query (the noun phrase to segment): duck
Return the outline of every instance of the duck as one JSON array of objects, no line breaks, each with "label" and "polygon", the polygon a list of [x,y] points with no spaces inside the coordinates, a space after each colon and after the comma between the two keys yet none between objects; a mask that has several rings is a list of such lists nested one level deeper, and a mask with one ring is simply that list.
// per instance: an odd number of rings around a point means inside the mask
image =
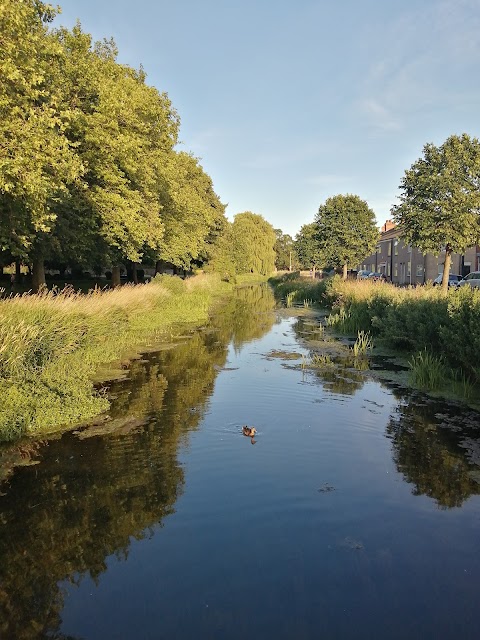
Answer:
[{"label": "duck", "polygon": [[243,435],[253,438],[257,432],[258,431],[254,428],[256,427],[243,426],[242,431]]}]

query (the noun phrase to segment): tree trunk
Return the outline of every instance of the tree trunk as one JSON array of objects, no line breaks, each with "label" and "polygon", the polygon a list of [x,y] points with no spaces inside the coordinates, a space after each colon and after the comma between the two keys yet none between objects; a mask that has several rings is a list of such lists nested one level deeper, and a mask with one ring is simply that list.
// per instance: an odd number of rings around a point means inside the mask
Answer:
[{"label": "tree trunk", "polygon": [[33,261],[32,280],[32,288],[35,293],[39,292],[46,284],[45,277],[44,258],[39,254],[34,257]]},{"label": "tree trunk", "polygon": [[132,279],[134,283],[134,284],[138,284],[138,277],[137,268],[137,264],[138,263],[134,262],[132,264]]},{"label": "tree trunk", "polygon": [[120,266],[116,266],[112,267],[112,281],[111,279],[112,288],[114,288],[120,285]]},{"label": "tree trunk", "polygon": [[15,279],[17,283],[20,282],[21,274],[21,265],[20,260],[16,260],[15,263]]},{"label": "tree trunk", "polygon": [[315,279],[316,268],[315,265],[313,265],[312,270],[312,278]]},{"label": "tree trunk", "polygon": [[448,290],[449,276],[451,264],[452,251],[450,247],[447,245],[445,253],[445,258],[443,271],[442,284],[442,289],[445,294]]},{"label": "tree trunk", "polygon": [[161,261],[159,260],[157,261],[156,262],[155,271],[155,275],[161,273]]},{"label": "tree trunk", "polygon": [[348,266],[346,262],[343,266],[343,280],[347,280],[348,268]]}]

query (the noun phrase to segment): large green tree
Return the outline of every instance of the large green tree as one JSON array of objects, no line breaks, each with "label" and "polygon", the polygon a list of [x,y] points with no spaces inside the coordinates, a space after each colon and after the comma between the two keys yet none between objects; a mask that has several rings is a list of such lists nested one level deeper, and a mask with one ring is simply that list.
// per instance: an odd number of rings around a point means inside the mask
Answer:
[{"label": "large green tree", "polygon": [[316,217],[317,235],[320,250],[327,264],[331,264],[338,267],[343,267],[343,278],[346,279],[348,267],[359,263],[364,257],[374,251],[379,235],[375,220],[375,215],[366,202],[356,195],[348,194],[330,197],[320,206]]},{"label": "large green tree", "polygon": [[189,268],[192,262],[202,262],[207,258],[210,244],[214,243],[216,236],[221,233],[226,223],[225,208],[214,190],[212,181],[194,156],[185,152],[174,152],[165,157],[165,162],[159,169],[160,182],[159,199],[161,207],[160,218],[164,227],[164,234],[156,254],[157,258],[171,263],[178,267]]},{"label": "large green tree", "polygon": [[276,240],[276,235],[273,226],[264,219],[261,215],[250,212],[244,212],[236,215],[232,226],[233,241],[232,250],[237,273],[255,273],[267,276],[275,270],[275,253],[274,248]]},{"label": "large green tree", "polygon": [[146,84],[143,70],[136,70],[116,62],[117,51],[113,42],[105,41],[92,45],[91,38],[77,25],[72,32],[62,29],[57,33],[66,53],[63,76],[65,80],[64,92],[75,111],[76,117],[68,131],[69,137],[74,141],[85,168],[80,186],[74,193],[67,213],[76,212],[83,221],[88,220],[89,238],[82,236],[87,240],[96,238],[95,245],[105,247],[104,261],[117,264],[126,260],[137,262],[147,249],[159,250],[165,229],[160,214],[161,169],[167,164],[177,140],[179,121],[167,96]]},{"label": "large green tree", "polygon": [[452,135],[439,148],[430,143],[424,146],[423,155],[406,171],[400,186],[401,191],[400,204],[394,207],[393,212],[396,221],[402,228],[406,242],[418,247],[424,253],[430,252],[439,255],[444,249],[445,255],[442,284],[444,291],[447,291],[452,252],[464,253],[468,247],[480,243],[480,142],[464,133],[460,136]]},{"label": "large green tree", "polygon": [[325,260],[319,243],[318,236],[317,225],[314,223],[310,223],[302,226],[295,239],[295,249],[301,264],[304,268],[312,270],[312,276],[315,277],[315,271],[320,267],[325,265]]},{"label": "large green tree", "polygon": [[82,164],[65,134],[71,117],[71,110],[63,100],[58,71],[63,51],[57,40],[47,29],[56,14],[51,6],[37,0],[10,1],[0,0],[0,239],[1,249],[10,251],[13,256],[25,258],[28,254],[34,260],[34,275],[42,280],[42,272],[36,274],[35,263],[36,241],[39,235],[49,233],[56,220],[55,206],[67,193],[69,187],[83,172]]},{"label": "large green tree", "polygon": [[292,237],[288,234],[284,234],[281,229],[275,229],[276,239],[274,250],[275,250],[275,263],[277,270],[290,270],[295,269],[298,263],[298,259],[295,250],[295,246]]},{"label": "large green tree", "polygon": [[[144,255],[151,259],[162,259],[184,268],[207,259],[216,240],[226,226],[224,207],[215,193],[211,179],[192,155],[174,150],[178,140],[179,119],[167,95],[147,85],[145,72],[118,63],[114,41],[93,42],[78,23],[73,29],[48,30],[55,11],[39,0],[24,0],[14,3],[0,0],[0,176],[0,251],[33,264],[34,289],[45,282],[44,262],[89,266],[138,262]],[[119,266],[113,270],[119,281]]]}]

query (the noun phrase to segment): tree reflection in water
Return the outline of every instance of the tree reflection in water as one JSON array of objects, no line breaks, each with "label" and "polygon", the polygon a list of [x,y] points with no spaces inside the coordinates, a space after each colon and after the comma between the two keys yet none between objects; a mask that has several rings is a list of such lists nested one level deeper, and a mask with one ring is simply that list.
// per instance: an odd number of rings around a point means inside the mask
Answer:
[{"label": "tree reflection in water", "polygon": [[[387,433],[392,439],[394,461],[407,482],[414,485],[413,495],[425,495],[435,500],[441,508],[459,507],[471,496],[480,493],[478,466],[468,463],[466,452],[466,437],[470,439],[474,435],[473,442],[477,442],[480,435],[480,415],[471,412],[466,425],[465,417],[459,422],[469,431],[465,434],[455,421],[455,409],[450,405],[437,402],[426,402],[424,397],[404,391],[394,393],[398,398],[400,403],[394,415],[392,415],[387,426]],[[367,378],[359,372],[367,360],[344,357],[336,357],[336,367],[314,369],[313,374],[322,384],[324,389],[332,393],[347,395],[354,395],[362,387]],[[295,333],[307,344],[316,338],[313,322],[300,317],[294,325]],[[441,427],[443,417],[447,418]]]},{"label": "tree reflection in water", "polygon": [[270,330],[275,320],[273,312],[274,300],[269,288],[256,286],[239,289],[236,296],[229,299],[212,321],[209,330],[193,333],[188,340],[169,350],[149,354],[131,364],[129,380],[111,384],[110,391],[114,398],[110,413],[113,422],[132,415],[137,419],[134,430],[123,429],[109,433],[107,423],[104,436],[98,428],[80,433],[81,439],[71,434],[52,440],[39,450],[39,464],[19,469],[3,487],[4,495],[0,496],[1,519],[0,534],[0,637],[19,640],[42,637],[62,637],[59,632],[64,595],[58,585],[64,580],[77,584],[89,575],[95,582],[107,568],[106,559],[113,554],[121,559],[128,556],[131,539],[147,538],[173,510],[184,485],[184,472],[177,459],[178,447],[190,431],[198,427],[213,389],[215,377],[226,361],[230,340],[238,350],[247,341],[260,337]]},{"label": "tree reflection in water", "polygon": [[[476,466],[468,463],[465,450],[460,447],[464,436],[456,428],[440,427],[440,411],[452,412],[452,407],[439,403],[419,403],[419,398],[415,394],[404,397],[387,425],[387,432],[392,439],[394,459],[399,470],[408,482],[414,485],[413,494],[418,495],[425,495],[435,500],[441,508],[459,507],[471,496],[480,493],[480,488],[474,477]],[[479,436],[480,416],[476,418],[476,435]]]}]

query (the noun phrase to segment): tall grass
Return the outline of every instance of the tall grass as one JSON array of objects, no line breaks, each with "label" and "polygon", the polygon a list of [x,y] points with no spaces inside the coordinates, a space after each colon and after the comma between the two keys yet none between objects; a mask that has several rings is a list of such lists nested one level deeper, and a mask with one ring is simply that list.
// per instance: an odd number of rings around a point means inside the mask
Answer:
[{"label": "tall grass", "polygon": [[0,407],[0,440],[13,439],[23,434],[34,434],[50,430],[56,426],[68,425],[92,417],[108,407],[107,399],[93,390],[92,378],[98,368],[119,358],[132,346],[145,344],[161,334],[167,335],[172,326],[179,322],[198,323],[206,321],[213,296],[229,288],[216,277],[202,275],[185,281],[173,276],[157,276],[150,284],[137,286],[129,285],[108,291],[95,290],[86,295],[68,289],[61,292],[43,292],[37,295],[20,295],[0,301],[0,392],[2,399]]},{"label": "tall grass", "polygon": [[409,364],[411,378],[415,385],[421,388],[429,390],[434,390],[438,389],[444,385],[447,379],[448,374],[444,359],[440,356],[435,355],[425,349],[411,357]]},{"label": "tall grass", "polygon": [[354,357],[364,356],[373,349],[373,340],[371,336],[368,332],[363,331],[359,331],[356,339],[352,349]]}]

